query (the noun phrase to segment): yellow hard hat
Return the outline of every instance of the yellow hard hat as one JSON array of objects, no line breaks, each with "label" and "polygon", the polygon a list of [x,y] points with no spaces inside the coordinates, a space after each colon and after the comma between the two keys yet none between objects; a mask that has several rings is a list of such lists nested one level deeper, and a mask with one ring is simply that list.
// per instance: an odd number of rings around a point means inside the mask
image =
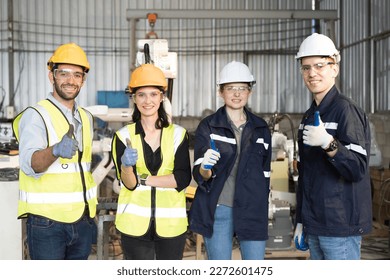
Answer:
[{"label": "yellow hard hat", "polygon": [[155,86],[162,87],[165,91],[167,88],[167,81],[161,69],[151,64],[142,64],[142,65],[138,67],[132,72],[130,81],[128,85],[130,92],[132,92],[134,88],[142,87],[147,86]]},{"label": "yellow hard hat", "polygon": [[74,43],[68,43],[62,45],[58,47],[48,61],[47,66],[50,71],[52,70],[55,64],[70,64],[77,65],[83,67],[85,72],[88,72],[90,68],[90,65],[87,59],[87,57],[84,51],[81,47]]}]

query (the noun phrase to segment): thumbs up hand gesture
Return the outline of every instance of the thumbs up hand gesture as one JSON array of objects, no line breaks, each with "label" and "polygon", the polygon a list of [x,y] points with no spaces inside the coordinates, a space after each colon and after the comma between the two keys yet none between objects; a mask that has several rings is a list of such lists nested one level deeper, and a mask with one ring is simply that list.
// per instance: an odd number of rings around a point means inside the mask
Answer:
[{"label": "thumbs up hand gesture", "polygon": [[73,135],[74,129],[73,125],[70,125],[69,128],[68,132],[63,136],[62,140],[53,146],[53,154],[55,157],[59,157],[71,159],[76,153],[78,149],[78,141],[75,139],[73,139]]},{"label": "thumbs up hand gesture", "polygon": [[320,117],[318,117],[319,123],[317,126],[307,125],[304,127],[303,134],[303,143],[310,146],[320,146],[324,149],[326,148],[333,139],[333,136],[328,133]]},{"label": "thumbs up hand gesture", "polygon": [[137,150],[132,148],[130,140],[127,138],[126,140],[127,146],[121,158],[121,161],[123,165],[127,167],[132,166],[133,166],[136,164],[138,157],[138,155]]}]

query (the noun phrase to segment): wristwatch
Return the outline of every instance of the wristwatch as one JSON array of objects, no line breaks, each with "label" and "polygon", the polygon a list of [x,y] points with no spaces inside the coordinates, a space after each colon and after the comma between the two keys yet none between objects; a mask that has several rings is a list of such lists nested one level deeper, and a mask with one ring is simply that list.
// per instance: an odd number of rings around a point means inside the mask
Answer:
[{"label": "wristwatch", "polygon": [[146,181],[149,176],[148,174],[142,174],[139,176],[140,184],[146,186]]},{"label": "wristwatch", "polygon": [[330,143],[328,148],[324,150],[326,151],[324,152],[330,152],[334,151],[338,149],[338,141],[336,139],[332,139],[334,140]]}]

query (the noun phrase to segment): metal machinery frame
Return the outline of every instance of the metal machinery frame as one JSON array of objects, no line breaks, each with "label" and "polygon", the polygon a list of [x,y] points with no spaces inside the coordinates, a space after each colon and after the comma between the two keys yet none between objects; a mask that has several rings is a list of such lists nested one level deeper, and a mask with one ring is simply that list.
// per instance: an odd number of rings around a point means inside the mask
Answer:
[{"label": "metal machinery frame", "polygon": [[162,19],[298,19],[321,19],[326,20],[329,25],[328,32],[331,38],[334,39],[335,20],[339,19],[337,10],[199,10],[165,9],[136,9],[138,10],[127,9],[127,20],[129,23],[129,43],[130,73],[134,68],[133,62],[135,61],[137,49],[136,30],[136,24],[138,20],[147,18],[151,15],[153,15],[153,26],[157,18]]}]

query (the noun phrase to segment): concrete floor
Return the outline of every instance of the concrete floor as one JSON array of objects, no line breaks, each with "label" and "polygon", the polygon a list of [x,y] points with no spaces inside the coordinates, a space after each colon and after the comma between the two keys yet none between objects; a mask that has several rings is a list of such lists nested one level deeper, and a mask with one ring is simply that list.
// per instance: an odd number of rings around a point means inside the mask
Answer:
[{"label": "concrete floor", "polygon": [[372,260],[390,260],[390,243],[389,245],[390,237],[390,232],[388,227],[379,225],[379,224],[374,222],[373,229],[372,233],[364,237],[362,242],[361,251],[361,259]]}]

